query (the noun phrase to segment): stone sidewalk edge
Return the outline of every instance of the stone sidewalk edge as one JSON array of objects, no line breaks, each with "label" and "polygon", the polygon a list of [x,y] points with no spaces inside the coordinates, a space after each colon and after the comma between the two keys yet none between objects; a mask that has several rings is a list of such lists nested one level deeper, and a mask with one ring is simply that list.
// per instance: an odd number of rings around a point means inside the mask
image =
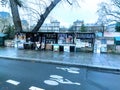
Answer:
[{"label": "stone sidewalk edge", "polygon": [[96,71],[100,70],[98,71],[104,71],[116,73],[120,73],[120,68],[117,68],[105,66],[103,67],[104,66],[90,65],[83,64],[73,63],[65,62],[50,60],[43,59],[41,58],[42,59],[31,58],[27,58],[23,57],[25,58],[17,57],[3,56],[0,55],[0,58],[11,60],[22,61],[30,62],[43,63],[52,64],[65,65],[71,66],[84,68],[88,68],[94,70],[98,70]]}]

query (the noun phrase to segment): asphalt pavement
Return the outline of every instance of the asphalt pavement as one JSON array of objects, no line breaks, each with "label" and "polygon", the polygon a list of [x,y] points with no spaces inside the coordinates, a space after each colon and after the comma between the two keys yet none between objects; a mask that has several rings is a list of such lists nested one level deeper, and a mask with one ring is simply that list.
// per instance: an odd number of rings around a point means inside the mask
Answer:
[{"label": "asphalt pavement", "polygon": [[50,63],[59,64],[75,66],[79,67],[83,67],[96,69],[103,70],[118,71],[119,73],[120,69],[120,55],[118,54],[103,53],[97,54],[99,53],[94,53],[78,52],[62,52],[46,51],[30,50],[23,50],[15,48],[9,47],[0,47],[0,58],[5,58],[14,60],[27,61],[37,62]]},{"label": "asphalt pavement", "polygon": [[74,67],[63,65],[50,64],[42,63],[29,62],[10,60],[1,58],[0,61],[0,90],[120,90],[120,85],[119,87],[120,79],[120,75],[118,74],[109,73],[97,71],[86,68],[82,68]]}]

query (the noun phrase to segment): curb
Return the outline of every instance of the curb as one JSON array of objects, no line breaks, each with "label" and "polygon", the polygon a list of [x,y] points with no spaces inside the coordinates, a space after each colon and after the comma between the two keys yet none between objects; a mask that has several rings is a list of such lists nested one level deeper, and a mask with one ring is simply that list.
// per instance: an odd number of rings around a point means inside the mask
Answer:
[{"label": "curb", "polygon": [[101,66],[91,65],[82,64],[74,63],[65,62],[50,60],[40,59],[30,58],[26,58],[16,57],[4,56],[0,56],[0,58],[11,60],[20,61],[30,62],[41,63],[52,64],[65,65],[75,67],[85,68],[96,71],[101,71],[113,73],[120,73],[120,68],[111,67],[103,66],[105,67]]}]

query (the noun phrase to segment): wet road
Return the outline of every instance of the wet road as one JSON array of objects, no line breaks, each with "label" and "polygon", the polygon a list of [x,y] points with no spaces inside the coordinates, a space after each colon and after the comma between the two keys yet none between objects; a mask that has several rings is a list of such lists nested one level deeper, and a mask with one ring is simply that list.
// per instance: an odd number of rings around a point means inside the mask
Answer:
[{"label": "wet road", "polygon": [[120,90],[120,85],[119,87],[120,79],[120,75],[118,74],[109,73],[103,72],[99,72],[94,70],[83,68],[73,67],[61,65],[57,65],[41,63],[30,62],[16,61],[4,59],[0,59],[0,90]]},{"label": "wet road", "polygon": [[119,70],[120,72],[120,55],[118,54],[101,53],[99,54],[95,53],[91,53],[77,52],[69,52],[71,53],[65,52],[59,52],[47,51],[43,51],[27,50],[21,50],[13,48],[8,48],[9,47],[5,48],[0,48],[0,57],[3,58],[8,58],[20,60],[22,61],[23,59],[27,61],[45,62],[55,63],[59,64],[57,63],[68,65],[75,65],[79,66],[96,68],[96,67],[100,69],[107,69],[117,71]]}]

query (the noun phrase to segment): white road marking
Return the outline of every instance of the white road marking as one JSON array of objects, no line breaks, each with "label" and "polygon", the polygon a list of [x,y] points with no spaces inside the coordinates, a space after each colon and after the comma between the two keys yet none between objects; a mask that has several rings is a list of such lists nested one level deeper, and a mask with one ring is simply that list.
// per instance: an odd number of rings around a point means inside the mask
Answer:
[{"label": "white road marking", "polygon": [[32,86],[28,89],[31,90],[46,90],[38,87]]},{"label": "white road marking", "polygon": [[81,69],[75,67],[71,67],[68,69],[78,71]]},{"label": "white road marking", "polygon": [[70,73],[77,74],[81,73],[80,72],[79,73],[80,69],[75,67],[66,68],[62,67],[56,67],[56,69],[61,69],[61,70],[69,72]]},{"label": "white road marking", "polygon": [[[50,85],[59,85],[60,83],[65,84],[70,84],[81,85],[81,84],[77,82],[73,82],[67,79],[65,79],[61,76],[57,75],[50,75],[50,76],[49,80],[45,80],[44,83]],[[75,71],[74,73],[76,73]]]},{"label": "white road marking", "polygon": [[51,79],[52,78],[62,79],[64,77],[57,75],[50,75]]},{"label": "white road marking", "polygon": [[44,83],[48,85],[54,86],[59,85],[59,83],[53,80],[45,80]]},{"label": "white road marking", "polygon": [[69,73],[78,74],[80,73],[77,71],[72,70],[68,70]]},{"label": "white road marking", "polygon": [[16,85],[20,84],[20,82],[13,80],[7,80],[6,82],[11,84]]}]

